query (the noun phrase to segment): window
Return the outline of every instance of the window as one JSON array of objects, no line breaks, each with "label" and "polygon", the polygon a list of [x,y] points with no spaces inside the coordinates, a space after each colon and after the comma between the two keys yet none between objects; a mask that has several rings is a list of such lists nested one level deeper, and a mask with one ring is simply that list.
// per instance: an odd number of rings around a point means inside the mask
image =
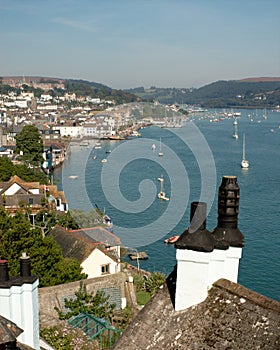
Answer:
[{"label": "window", "polygon": [[33,205],[34,203],[33,198],[28,198],[29,205]]},{"label": "window", "polygon": [[101,273],[104,274],[109,274],[110,272],[109,265],[111,264],[107,264],[105,265],[101,265]]}]

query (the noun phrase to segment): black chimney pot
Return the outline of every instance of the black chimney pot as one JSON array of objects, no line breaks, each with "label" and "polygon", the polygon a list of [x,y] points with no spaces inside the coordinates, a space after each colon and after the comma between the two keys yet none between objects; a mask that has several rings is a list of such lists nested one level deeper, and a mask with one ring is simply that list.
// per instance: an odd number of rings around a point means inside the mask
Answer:
[{"label": "black chimney pot", "polygon": [[207,252],[212,252],[214,248],[214,241],[213,237],[210,232],[206,228],[206,220],[207,204],[203,202],[191,202],[190,223],[190,227],[184,231],[175,244],[176,249],[188,249],[196,251]]},{"label": "black chimney pot", "polygon": [[238,222],[239,200],[239,188],[236,176],[225,176],[222,178],[222,182],[219,188],[218,201],[218,223],[217,227],[213,231],[213,235],[216,242],[215,247],[219,249],[224,249],[227,245],[235,247],[244,247],[244,236],[238,228]]},{"label": "black chimney pot", "polygon": [[9,281],[9,274],[8,261],[6,260],[0,260],[0,282],[4,282]]},{"label": "black chimney pot", "polygon": [[30,257],[25,254],[27,253],[22,253],[22,256],[20,258],[20,276],[23,277],[27,277],[31,276],[31,268]]}]

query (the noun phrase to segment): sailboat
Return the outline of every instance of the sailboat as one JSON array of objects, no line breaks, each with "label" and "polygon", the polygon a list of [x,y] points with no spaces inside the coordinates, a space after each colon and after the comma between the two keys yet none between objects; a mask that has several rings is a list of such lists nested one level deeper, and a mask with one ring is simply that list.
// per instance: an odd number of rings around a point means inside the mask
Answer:
[{"label": "sailboat", "polygon": [[158,199],[165,200],[165,201],[169,201],[169,200],[168,196],[167,198],[165,193],[164,190],[164,180],[163,176],[162,176],[158,178],[158,182],[159,180],[161,184],[160,192],[158,194]]},{"label": "sailboat", "polygon": [[243,153],[242,157],[241,166],[243,168],[249,168],[249,162],[250,161],[246,160],[245,153],[245,134],[243,134]]},{"label": "sailboat", "polygon": [[237,124],[235,124],[235,130],[233,136],[233,138],[238,139],[238,133],[237,128]]},{"label": "sailboat", "polygon": [[161,141],[161,137],[160,139],[160,143],[158,156],[162,157],[164,155],[162,151]]}]

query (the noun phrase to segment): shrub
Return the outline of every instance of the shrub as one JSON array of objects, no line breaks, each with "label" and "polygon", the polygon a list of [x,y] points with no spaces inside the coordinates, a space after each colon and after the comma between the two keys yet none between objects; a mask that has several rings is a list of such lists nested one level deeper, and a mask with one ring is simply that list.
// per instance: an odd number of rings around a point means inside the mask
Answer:
[{"label": "shrub", "polygon": [[91,341],[81,330],[76,328],[72,328],[65,324],[66,325],[61,325],[42,329],[40,333],[41,337],[50,345],[57,350],[95,350],[99,349],[98,341]]}]

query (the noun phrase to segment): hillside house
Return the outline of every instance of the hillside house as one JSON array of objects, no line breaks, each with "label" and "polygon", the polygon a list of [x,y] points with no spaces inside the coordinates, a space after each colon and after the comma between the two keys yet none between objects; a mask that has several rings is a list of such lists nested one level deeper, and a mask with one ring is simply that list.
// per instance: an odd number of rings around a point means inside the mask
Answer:
[{"label": "hillside house", "polygon": [[26,182],[16,175],[6,182],[0,182],[0,207],[3,207],[10,215],[14,215],[17,210],[28,208],[31,217],[37,214],[42,209],[46,207],[46,205],[55,210],[66,212],[68,211],[68,206],[63,191],[58,191],[56,185],[42,185],[37,182]]},{"label": "hillside house", "polygon": [[74,258],[79,261],[83,273],[87,274],[88,278],[100,277],[109,274],[114,274],[120,272],[120,241],[117,236],[114,235],[109,231],[102,227],[74,230],[67,230],[61,227],[57,226],[50,232],[50,234],[60,246],[64,257]]}]

